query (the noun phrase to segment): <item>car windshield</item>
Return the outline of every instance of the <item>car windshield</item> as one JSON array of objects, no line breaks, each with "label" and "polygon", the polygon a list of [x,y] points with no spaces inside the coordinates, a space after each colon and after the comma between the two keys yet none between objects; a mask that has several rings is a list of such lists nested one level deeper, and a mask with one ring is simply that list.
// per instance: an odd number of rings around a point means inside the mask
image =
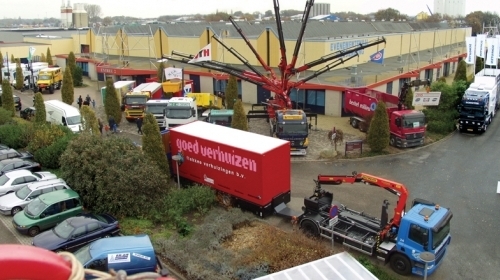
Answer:
[{"label": "car windshield", "polygon": [[191,117],[191,108],[187,107],[183,108],[177,108],[179,107],[175,108],[167,108],[166,113],[166,117],[172,119],[187,119]]},{"label": "car windshield", "polygon": [[4,176],[3,174],[0,178],[0,186],[2,186],[6,184],[10,179],[11,178],[7,177],[8,176],[4,174]]},{"label": "car windshield", "polygon": [[50,76],[48,75],[40,75],[39,78],[39,80],[50,80]]},{"label": "car windshield", "polygon": [[308,132],[308,128],[306,123],[284,123],[286,124],[281,123],[279,124],[278,125],[278,133],[295,134],[307,134]]},{"label": "car windshield", "polygon": [[18,198],[22,200],[26,199],[31,193],[31,189],[27,186],[24,186],[24,187],[20,189],[15,193]]},{"label": "car windshield", "polygon": [[148,105],[146,108],[146,112],[148,113],[157,114],[163,114],[164,110],[166,107],[165,105],[161,106],[157,106],[153,105],[153,106]]},{"label": "car windshield", "polygon": [[460,113],[463,115],[469,116],[468,115],[476,117],[482,117],[484,114],[484,107],[476,107],[466,106],[462,106]]},{"label": "car windshield", "polygon": [[448,235],[450,231],[450,222],[449,222],[436,233],[433,232],[433,249],[436,249],[443,241]]},{"label": "car windshield", "polygon": [[425,125],[425,118],[423,117],[405,117],[404,120],[403,124],[404,128],[415,128],[424,127]]},{"label": "car windshield", "polygon": [[90,245],[86,245],[74,253],[74,255],[79,262],[83,265],[84,265],[91,260],[92,257],[90,253]]},{"label": "car windshield", "polygon": [[67,117],[66,120],[67,120],[67,124],[70,125],[76,125],[81,123],[81,116],[79,115],[77,116]]},{"label": "car windshield", "polygon": [[126,97],[126,104],[146,104],[147,100],[147,98],[145,97],[139,96],[141,97]]},{"label": "car windshield", "polygon": [[210,122],[212,123],[224,125],[229,124],[231,124],[231,117],[227,116],[210,116]]},{"label": "car windshield", "polygon": [[38,198],[36,198],[36,199],[30,202],[26,208],[26,214],[27,214],[34,217],[35,216],[37,216],[44,211],[47,207],[47,205],[42,201]]},{"label": "car windshield", "polygon": [[74,227],[66,220],[56,226],[53,230],[54,234],[63,239],[69,239],[69,238],[72,233],[74,229]]}]

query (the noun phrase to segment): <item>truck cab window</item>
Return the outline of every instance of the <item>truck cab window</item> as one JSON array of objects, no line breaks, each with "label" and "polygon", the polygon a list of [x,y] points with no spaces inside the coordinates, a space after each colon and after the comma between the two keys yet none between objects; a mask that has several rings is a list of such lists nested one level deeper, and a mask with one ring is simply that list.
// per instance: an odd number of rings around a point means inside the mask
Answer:
[{"label": "truck cab window", "polygon": [[97,259],[99,260],[95,260],[87,265],[87,268],[92,269],[99,271],[103,271],[106,272],[107,270],[107,259]]},{"label": "truck cab window", "polygon": [[64,126],[67,126],[67,123],[65,117],[62,117],[62,122]]},{"label": "truck cab window", "polygon": [[410,227],[409,238],[413,241],[425,247],[423,248],[427,247],[428,243],[429,234],[428,233],[428,229],[426,229],[414,224],[413,223]]}]

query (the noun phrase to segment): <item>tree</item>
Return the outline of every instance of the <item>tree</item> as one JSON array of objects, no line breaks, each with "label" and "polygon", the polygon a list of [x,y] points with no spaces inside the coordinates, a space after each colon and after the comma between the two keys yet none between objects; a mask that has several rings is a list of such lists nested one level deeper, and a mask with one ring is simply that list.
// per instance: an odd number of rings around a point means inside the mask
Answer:
[{"label": "tree", "polygon": [[231,75],[229,78],[228,82],[225,89],[225,100],[226,108],[229,109],[233,109],[234,105],[238,98],[238,93],[237,82],[236,77]]},{"label": "tree", "polygon": [[475,70],[475,74],[476,74],[482,70],[483,68],[484,70],[484,63],[482,58],[480,57],[476,57]]},{"label": "tree", "polygon": [[443,134],[449,133],[455,129],[455,120],[458,115],[456,108],[457,101],[458,97],[455,91],[455,88],[443,82],[436,82],[431,85],[431,91],[441,92],[440,101],[438,106],[430,106],[423,110],[426,117],[428,131]]},{"label": "tree", "polygon": [[119,217],[134,217],[151,218],[158,210],[163,208],[170,184],[166,171],[160,171],[156,165],[152,162],[128,139],[120,137],[101,137],[97,135],[83,133],[72,140],[60,158],[61,176],[81,197],[86,208],[97,213],[109,213]]},{"label": "tree", "polygon": [[384,150],[389,144],[390,138],[389,121],[387,112],[385,102],[379,101],[376,107],[368,132],[367,137],[367,141],[370,147],[371,151],[376,152],[380,152]]},{"label": "tree", "polygon": [[73,85],[78,87],[83,85],[83,72],[80,66],[77,66],[72,74],[73,81]]},{"label": "tree", "polygon": [[35,98],[34,102],[34,106],[36,110],[35,117],[35,123],[38,124],[45,124],[46,122],[46,111],[43,97],[42,93],[38,92],[37,92],[34,97]]},{"label": "tree", "polygon": [[1,51],[0,54],[0,82],[3,81],[3,73],[2,68],[4,67],[3,62],[3,56]]},{"label": "tree", "polygon": [[87,13],[90,20],[90,21],[94,22],[96,18],[99,18],[102,14],[101,6],[100,5],[92,4],[86,4],[85,3],[84,8]]},{"label": "tree", "polygon": [[11,63],[15,63],[16,60],[13,54],[11,54]]},{"label": "tree", "polygon": [[241,100],[237,100],[233,108],[234,111],[232,119],[231,126],[232,128],[239,129],[244,131],[248,131],[248,122],[247,120],[245,111],[242,103]]},{"label": "tree", "polygon": [[454,81],[452,84],[452,86],[455,92],[457,97],[454,108],[457,108],[458,105],[460,105],[462,99],[465,92],[470,85],[470,84],[468,81],[464,80],[457,80],[459,81]]},{"label": "tree", "polygon": [[414,108],[412,102],[413,104],[413,95],[414,97],[413,91],[411,87],[409,87],[408,90],[407,94],[404,101],[404,106],[409,110],[413,110]]},{"label": "tree", "polygon": [[[76,58],[73,52],[70,52],[67,58],[66,65],[66,67],[69,67],[73,78],[75,71],[75,70],[77,67],[76,62]],[[76,86],[74,83],[74,78],[73,81],[73,85]]]},{"label": "tree", "polygon": [[49,65],[53,65],[53,62],[51,52],[49,47],[47,48],[46,57],[46,61],[48,64]]},{"label": "tree", "polygon": [[455,75],[454,80],[454,81],[458,81],[462,80],[463,81],[467,81],[467,73],[466,64],[465,60],[461,60],[458,64]]},{"label": "tree", "polygon": [[107,16],[109,17],[104,17],[102,21],[102,23],[104,26],[108,26],[111,25],[113,21],[111,17]]},{"label": "tree", "polygon": [[90,107],[85,105],[84,107],[83,105],[80,111],[82,118],[82,132],[85,133],[92,133],[98,135],[100,134],[100,132],[97,118],[94,112]]},{"label": "tree", "polygon": [[382,21],[380,20],[388,21],[392,20],[397,21],[404,19],[406,20],[409,17],[405,15],[400,13],[399,11],[391,8],[387,8],[389,9],[385,9],[377,11],[374,16],[377,21]]},{"label": "tree", "polygon": [[63,83],[61,91],[62,101],[68,105],[72,105],[74,101],[74,89],[72,76],[70,67],[66,67],[63,78]]},{"label": "tree", "polygon": [[40,62],[47,62],[46,59],[46,57],[44,53],[41,54]]},{"label": "tree", "polygon": [[166,81],[165,73],[164,71],[165,67],[164,62],[160,62],[158,68],[157,72],[158,82],[161,83],[165,81]]},{"label": "tree", "polygon": [[144,119],[143,128],[142,145],[142,149],[144,153],[150,160],[156,164],[161,172],[165,173],[169,173],[169,167],[167,159],[165,155],[165,151],[157,121],[152,113],[147,113]]},{"label": "tree", "polygon": [[106,92],[105,97],[104,104],[106,115],[107,117],[112,116],[117,124],[121,123],[122,116],[122,112],[120,106],[120,101],[116,90],[114,86],[113,80],[109,79],[107,79],[106,84]]},{"label": "tree", "polygon": [[11,85],[10,84],[8,79],[3,79],[5,80],[2,80],[2,92],[1,98],[2,104],[2,108],[12,112],[12,116],[14,116],[16,111],[15,108],[15,104]]},{"label": "tree", "polygon": [[16,67],[16,89],[21,90],[24,88],[24,81],[23,70],[22,70],[20,62],[18,60]]}]

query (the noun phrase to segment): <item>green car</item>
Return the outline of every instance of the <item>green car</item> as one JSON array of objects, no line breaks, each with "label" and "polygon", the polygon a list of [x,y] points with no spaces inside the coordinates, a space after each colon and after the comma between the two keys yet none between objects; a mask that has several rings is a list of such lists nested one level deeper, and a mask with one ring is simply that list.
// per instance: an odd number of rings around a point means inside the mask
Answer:
[{"label": "green car", "polygon": [[68,189],[64,189],[40,195],[26,206],[23,211],[18,212],[14,217],[12,221],[14,226],[20,233],[29,235],[30,236],[35,236],[42,231],[49,229],[68,218],[76,216],[83,212],[83,207],[79,196],[75,191]]}]

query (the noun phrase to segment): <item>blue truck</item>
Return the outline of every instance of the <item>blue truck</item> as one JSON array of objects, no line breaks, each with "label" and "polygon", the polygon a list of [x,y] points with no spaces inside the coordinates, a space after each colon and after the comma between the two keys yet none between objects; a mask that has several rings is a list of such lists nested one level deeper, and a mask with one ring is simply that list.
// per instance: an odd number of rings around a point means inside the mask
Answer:
[{"label": "blue truck", "polygon": [[290,142],[291,151],[290,155],[299,155],[303,156],[307,154],[307,149],[309,144],[308,135],[309,126],[306,113],[301,110],[288,109],[286,110],[276,110],[276,118],[270,120],[270,135]]}]

